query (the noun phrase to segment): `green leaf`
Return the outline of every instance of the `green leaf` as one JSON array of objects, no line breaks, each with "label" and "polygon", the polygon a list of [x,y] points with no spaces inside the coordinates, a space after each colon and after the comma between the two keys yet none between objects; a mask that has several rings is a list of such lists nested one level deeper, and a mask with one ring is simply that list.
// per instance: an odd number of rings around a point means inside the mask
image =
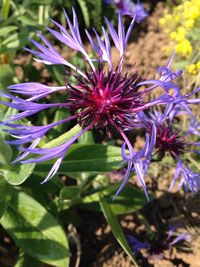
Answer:
[{"label": "green leaf", "polygon": [[25,31],[18,33],[14,33],[7,38],[2,42],[2,46],[6,47],[5,48],[5,52],[6,50],[7,52],[11,49],[17,49],[21,48],[26,45],[28,38],[28,33]]},{"label": "green leaf", "polygon": [[31,18],[29,14],[25,14],[27,15],[22,15],[17,18],[17,19],[23,23],[25,25],[35,26],[37,23],[37,21]]},{"label": "green leaf", "polygon": [[70,130],[66,133],[51,141],[44,145],[43,148],[50,148],[58,146],[62,144],[63,144],[68,141],[73,137],[79,132],[81,131],[81,128],[78,124],[75,126]]},{"label": "green leaf", "polygon": [[15,26],[8,26],[0,28],[0,37],[4,37],[5,39],[5,35],[6,36],[11,32],[17,30],[17,27]]},{"label": "green leaf", "polygon": [[5,144],[3,137],[2,137],[0,133],[0,169],[2,165],[5,166],[3,165],[8,165],[12,157],[12,150],[9,145]]},{"label": "green leaf", "polygon": [[65,83],[65,79],[64,78],[66,75],[66,71],[64,67],[65,66],[58,65],[56,66],[47,66],[48,71],[50,72],[52,77],[58,84],[63,85]]},{"label": "green leaf", "polygon": [[[17,110],[10,107],[9,107],[6,112],[2,119],[1,120],[5,122],[6,121],[8,120],[8,117],[12,116],[18,113],[18,112]],[[6,139],[7,136],[9,136],[9,133],[4,131],[3,129],[9,129],[11,128],[7,126],[3,126],[1,127],[0,128],[0,133],[3,138]]]},{"label": "green leaf", "polygon": [[81,136],[80,137],[78,140],[79,144],[94,144],[94,140],[92,131],[88,131],[86,132]]},{"label": "green leaf", "polygon": [[14,267],[41,267],[42,263],[30,256],[26,254],[21,251],[18,258],[16,263],[15,263]]},{"label": "green leaf", "polygon": [[81,8],[81,10],[83,14],[84,20],[87,28],[88,26],[89,28],[90,22],[90,20],[88,8],[86,4],[86,1],[84,0],[78,0],[78,2]]},{"label": "green leaf", "polygon": [[[74,144],[70,148],[57,173],[67,174],[81,172],[90,172],[95,173],[104,172],[108,172],[112,170],[120,168],[121,160],[121,148],[113,146],[107,146],[99,144],[89,145]],[[37,164],[36,169],[35,167],[35,172],[48,172],[53,164],[48,162],[44,162],[41,164]]]},{"label": "green leaf", "polygon": [[8,86],[12,84],[13,79],[14,75],[13,70],[9,64],[1,64],[0,67],[0,88],[6,89],[7,87]]},{"label": "green leaf", "polygon": [[131,250],[125,237],[120,224],[119,223],[117,218],[113,212],[112,211],[109,204],[107,203],[105,199],[100,199],[100,203],[102,211],[107,222],[110,226],[113,233],[118,242],[133,262],[135,266],[138,266]]},{"label": "green leaf", "polygon": [[13,164],[10,169],[6,169],[2,170],[4,177],[9,184],[15,185],[19,185],[23,183],[32,173],[35,166],[35,163],[29,163],[27,164]]},{"label": "green leaf", "polygon": [[60,199],[65,200],[72,200],[80,197],[80,188],[76,186],[65,186],[67,187],[63,187],[60,192]]},{"label": "green leaf", "polygon": [[0,219],[7,208],[8,205],[11,199],[12,193],[12,187],[7,183],[6,182],[3,178],[0,178]]},{"label": "green leaf", "polygon": [[115,215],[125,214],[137,211],[145,205],[147,201],[145,196],[143,192],[132,186],[128,184],[127,184],[119,195],[113,201],[113,198],[115,195],[120,186],[120,183],[117,183],[117,184],[106,187],[104,187],[96,192],[83,198],[81,207],[84,208],[96,211],[101,211],[100,204],[99,206],[99,201],[100,197],[104,196],[104,198],[109,205],[112,211]]},{"label": "green leaf", "polygon": [[16,243],[25,253],[38,260],[51,265],[59,267],[69,267],[69,253],[68,242],[66,238],[65,234],[62,228],[54,217],[39,203],[31,197],[26,194],[25,192],[15,191],[13,198],[0,222],[5,230],[9,233]]},{"label": "green leaf", "polygon": [[2,17],[5,21],[8,17],[8,16],[10,8],[10,0],[3,0],[3,4],[1,13],[2,15]]},{"label": "green leaf", "polygon": [[32,2],[31,0],[32,4],[45,5],[50,5],[52,2],[52,0],[32,0]]},{"label": "green leaf", "polygon": [[36,174],[34,173],[25,181],[24,186],[31,188],[33,191],[38,192],[42,192],[46,194],[52,194],[57,195],[63,186],[63,184],[60,178],[58,175],[54,176],[54,178],[49,181],[47,182],[49,183],[44,183],[41,187],[41,183],[46,175],[46,173],[40,173]]}]

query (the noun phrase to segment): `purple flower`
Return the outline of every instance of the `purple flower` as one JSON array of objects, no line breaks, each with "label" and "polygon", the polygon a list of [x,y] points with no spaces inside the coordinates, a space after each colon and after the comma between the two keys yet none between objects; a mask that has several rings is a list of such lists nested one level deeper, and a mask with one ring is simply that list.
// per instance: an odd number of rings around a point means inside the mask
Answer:
[{"label": "purple flower", "polygon": [[[132,171],[136,172],[137,175],[147,198],[149,201],[149,199],[146,186],[144,179],[147,169],[144,168],[145,162],[148,166],[149,163],[148,156],[149,158],[154,149],[156,141],[156,127],[157,126],[153,125],[151,134],[147,133],[146,136],[146,141],[144,146],[141,150],[136,152],[130,143],[128,139],[126,139],[124,144],[122,147],[122,157],[125,163],[126,161],[128,165],[125,177],[121,185],[116,194],[116,195],[119,194],[127,182],[129,178],[130,172]],[[129,151],[129,155],[126,154],[126,147],[127,145]],[[151,135],[151,139],[150,140],[150,135]]]},{"label": "purple flower", "polygon": [[[158,160],[162,160],[165,155],[170,155],[176,163],[176,167],[174,177],[170,187],[170,191],[172,189],[179,178],[181,178],[179,184],[179,189],[183,185],[187,191],[190,190],[195,193],[200,189],[200,174],[193,171],[187,164],[186,156],[192,154],[198,154],[200,153],[199,149],[200,143],[193,140],[198,139],[199,135],[199,128],[200,124],[196,122],[194,116],[190,112],[189,107],[184,110],[182,105],[177,105],[172,103],[167,105],[163,113],[161,113],[156,110],[153,112],[149,112],[147,116],[143,114],[144,123],[148,132],[150,133],[155,125],[157,130],[155,139],[156,139],[154,148],[145,160],[141,163],[141,170],[146,173],[148,169],[150,163],[152,159],[156,157]],[[184,131],[180,126],[180,122],[181,116],[188,116],[188,120],[191,122],[188,129]],[[177,125],[177,121],[179,122]]]},{"label": "purple flower", "polygon": [[142,249],[150,249],[150,245],[149,243],[140,241],[135,237],[131,235],[127,235],[126,238],[127,236],[127,240],[130,247],[134,253],[135,254],[139,254]]},{"label": "purple flower", "polygon": [[[134,168],[140,178],[141,183],[146,192],[145,184],[142,178],[141,167],[144,163],[142,159],[151,154],[155,144],[156,126],[151,128],[151,134],[147,132],[146,139],[146,146],[140,151],[136,153],[126,135],[127,130],[139,127],[143,124],[143,119],[142,112],[155,105],[167,104],[170,101],[174,101],[179,90],[177,86],[173,84],[173,80],[182,73],[174,73],[169,70],[171,59],[165,68],[165,72],[158,80],[144,81],[140,78],[136,70],[132,73],[123,73],[124,52],[132,29],[134,24],[134,18],[131,22],[126,33],[122,21],[122,14],[119,13],[118,28],[117,32],[110,22],[106,18],[109,34],[103,27],[103,39],[94,28],[95,40],[87,30],[86,33],[89,41],[94,50],[95,58],[91,58],[84,46],[81,38],[76,14],[73,9],[73,22],[71,22],[66,12],[65,14],[69,29],[65,28],[56,21],[52,21],[59,31],[53,29],[47,28],[50,33],[58,40],[70,48],[81,53],[86,63],[87,67],[82,70],[78,67],[73,65],[61,56],[47,39],[40,33],[38,33],[43,45],[31,39],[37,50],[26,49],[37,57],[36,60],[48,65],[59,64],[69,67],[72,71],[67,74],[73,76],[75,82],[68,82],[61,86],[51,87],[38,83],[23,83],[10,86],[9,89],[13,94],[2,92],[2,96],[8,98],[12,102],[0,101],[1,104],[11,107],[22,112],[7,118],[7,122],[1,122],[0,124],[9,127],[6,131],[17,139],[8,143],[19,146],[19,150],[23,151],[15,161],[21,161],[22,163],[35,162],[41,162],[54,159],[56,160],[45,181],[49,180],[57,171],[70,146],[85,132],[94,128],[109,130],[114,127],[118,131],[124,140],[125,144],[122,150],[124,161],[128,163],[128,168],[123,182],[118,192],[119,193],[122,189],[129,176],[130,170]],[[45,148],[37,147],[40,141],[54,126],[74,120],[83,128],[67,142],[52,148]],[[47,125],[37,126],[29,126],[14,122],[27,117],[37,114],[41,111],[52,107],[69,111],[73,114],[62,120]],[[49,103],[47,104],[37,102],[50,94],[59,92],[67,92],[69,97],[61,103]],[[112,64],[111,40],[119,51],[120,61],[117,68]],[[147,95],[158,86],[163,87],[163,94],[148,102],[145,100]],[[175,88],[176,92],[173,98],[168,92],[171,87]],[[107,62],[109,70],[104,70],[104,66]],[[126,145],[130,154],[128,156],[125,150]],[[133,165],[131,159],[135,159],[135,163]],[[35,156],[32,158],[26,158],[31,155]],[[13,95],[18,94],[20,97]]]},{"label": "purple flower", "polygon": [[[136,4],[135,4],[130,0],[114,0],[114,4],[118,10],[122,15],[126,15],[132,18],[135,18],[136,22],[140,23],[141,22],[148,16],[148,14],[145,10],[143,6],[140,2],[139,0],[138,0]],[[108,1],[109,0],[105,0],[103,1],[107,4],[112,4],[112,0]]]},{"label": "purple flower", "polygon": [[153,239],[149,242],[143,242],[134,237],[135,236],[129,235],[127,236],[127,240],[129,244],[130,247],[135,254],[139,254],[142,250],[146,250],[149,258],[152,257],[162,258],[163,256],[164,251],[169,249],[178,243],[182,241],[188,241],[188,243],[191,239],[191,236],[187,233],[177,234],[175,236],[175,232],[177,228],[177,225],[172,226],[168,232],[168,233],[167,237],[163,238],[164,237],[159,236],[159,234],[155,235]]},{"label": "purple flower", "polygon": [[[176,129],[176,124],[174,123],[177,118],[176,116],[182,113],[185,115],[188,112],[182,111],[181,107],[175,107],[175,112],[173,109],[168,115],[168,119],[161,121],[157,127],[157,134],[156,139],[155,152],[158,156],[162,158],[165,154],[165,153],[169,153],[176,162],[176,168],[174,178],[172,183],[170,187],[170,191],[172,189],[175,183],[179,177],[182,177],[179,185],[179,189],[183,184],[186,190],[190,190],[193,192],[197,192],[200,188],[200,174],[193,171],[187,166],[187,161],[183,161],[185,155],[193,153],[199,153],[199,143],[192,140],[196,137],[192,127],[191,131],[190,128],[186,131],[181,130],[183,129]],[[197,134],[196,138],[199,136]]]}]

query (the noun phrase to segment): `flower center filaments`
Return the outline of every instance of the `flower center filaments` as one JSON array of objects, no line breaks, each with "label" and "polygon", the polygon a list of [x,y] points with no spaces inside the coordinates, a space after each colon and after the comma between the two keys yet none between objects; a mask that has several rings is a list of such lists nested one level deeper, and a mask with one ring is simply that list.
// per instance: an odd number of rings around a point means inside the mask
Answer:
[{"label": "flower center filaments", "polygon": [[66,85],[69,90],[69,100],[72,111],[79,114],[78,119],[78,123],[82,126],[86,127],[93,121],[95,121],[95,126],[99,128],[107,127],[113,125],[119,129],[130,128],[134,124],[133,120],[134,116],[137,112],[137,108],[142,107],[142,93],[138,91],[137,84],[140,80],[136,73],[127,78],[127,74],[123,76],[119,70],[111,70],[107,72],[103,71],[100,64],[98,72],[91,71],[89,74],[86,70],[85,72],[86,78],[83,78],[76,74],[76,78],[78,81],[78,85],[74,86],[69,83]]},{"label": "flower center filaments", "polygon": [[169,126],[160,125],[157,129],[156,141],[156,145],[155,146],[159,155],[163,155],[167,152],[169,152],[171,156],[175,159],[185,152],[187,151],[187,147],[188,143],[187,140],[187,136],[182,136],[181,132],[180,131],[176,131],[174,130]]}]

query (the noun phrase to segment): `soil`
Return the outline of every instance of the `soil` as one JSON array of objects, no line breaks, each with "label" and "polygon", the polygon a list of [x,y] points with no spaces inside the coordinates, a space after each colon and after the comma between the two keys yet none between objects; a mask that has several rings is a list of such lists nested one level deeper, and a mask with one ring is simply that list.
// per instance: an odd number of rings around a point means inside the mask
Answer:
[{"label": "soil", "polygon": [[[119,218],[125,234],[133,235],[141,241],[149,241],[148,234],[158,231],[165,235],[170,226],[178,223],[180,232],[189,232],[192,238],[191,242],[169,249],[165,250],[162,259],[155,257],[149,257],[144,250],[136,257],[139,265],[143,267],[170,267],[174,266],[185,267],[196,267],[200,266],[200,239],[199,235],[200,219],[200,195],[192,195],[181,192],[168,192],[172,170],[168,167],[159,166],[157,170],[152,170],[152,174],[148,177],[147,181],[148,191],[157,197],[145,205],[141,211],[136,213],[125,216]],[[130,259],[123,251],[113,236],[109,227],[101,214],[87,211],[87,212],[80,211],[82,222],[77,228],[76,234],[77,238],[75,243],[73,236],[70,240],[72,254],[76,254],[76,245],[81,246],[80,252],[81,256],[80,267],[130,267],[134,266]],[[132,41],[128,46],[125,56],[126,71],[134,67],[139,67],[141,73],[144,78],[151,79],[155,77],[155,70],[160,66],[164,66],[167,61],[167,57],[163,49],[169,42],[168,38],[159,27],[158,21],[164,12],[165,3],[152,1],[151,5],[147,0],[146,7],[151,10],[151,14],[141,26],[137,24],[135,33],[132,37]],[[0,267],[13,267],[18,250],[13,242],[3,229],[0,229]],[[18,66],[17,73],[19,78],[23,79],[24,72]],[[137,186],[138,184],[136,177],[132,177],[131,183]],[[76,258],[72,258],[71,267],[75,267]],[[44,70],[43,79],[48,78],[48,74]],[[16,59],[16,63],[20,64],[20,60]],[[40,69],[40,65],[35,66]],[[163,173],[162,177],[159,173]]]}]

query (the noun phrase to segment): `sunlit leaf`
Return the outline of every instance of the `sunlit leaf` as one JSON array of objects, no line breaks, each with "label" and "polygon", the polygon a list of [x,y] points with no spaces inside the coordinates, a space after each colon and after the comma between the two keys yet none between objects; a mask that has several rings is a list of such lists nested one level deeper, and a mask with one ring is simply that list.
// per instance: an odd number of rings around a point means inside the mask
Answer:
[{"label": "sunlit leaf", "polygon": [[102,211],[108,224],[109,224],[114,235],[117,240],[127,254],[132,260],[135,266],[138,266],[135,259],[134,258],[133,253],[131,250],[125,237],[122,229],[115,214],[112,211],[109,204],[107,203],[105,199],[100,199],[100,203]]},{"label": "sunlit leaf", "polygon": [[10,33],[11,32],[17,30],[17,27],[15,26],[8,26],[0,28],[0,37],[4,37]]},{"label": "sunlit leaf", "polygon": [[64,134],[61,135],[57,138],[49,142],[42,147],[44,148],[50,148],[58,146],[68,141],[79,132],[81,131],[81,128],[78,124],[75,126],[70,130]]},{"label": "sunlit leaf", "polygon": [[30,163],[28,164],[14,164],[8,169],[6,169],[2,170],[4,177],[9,184],[15,185],[19,185],[23,183],[31,174],[32,173],[35,166],[35,164],[34,163]]},{"label": "sunlit leaf", "polygon": [[62,228],[57,221],[41,204],[25,193],[20,191],[15,191],[15,193],[10,204],[4,214],[0,222],[5,230],[9,233],[16,243],[24,252],[33,257],[43,262],[54,266],[61,267],[65,267],[69,266],[69,255],[68,242],[66,238],[65,234]]},{"label": "sunlit leaf", "polygon": [[4,179],[0,177],[0,219],[1,217],[7,208],[8,205],[11,199],[12,193],[12,188]]},{"label": "sunlit leaf", "polygon": [[8,165],[12,157],[12,150],[9,145],[5,144],[3,137],[2,137],[0,133],[0,169],[3,166]]}]

